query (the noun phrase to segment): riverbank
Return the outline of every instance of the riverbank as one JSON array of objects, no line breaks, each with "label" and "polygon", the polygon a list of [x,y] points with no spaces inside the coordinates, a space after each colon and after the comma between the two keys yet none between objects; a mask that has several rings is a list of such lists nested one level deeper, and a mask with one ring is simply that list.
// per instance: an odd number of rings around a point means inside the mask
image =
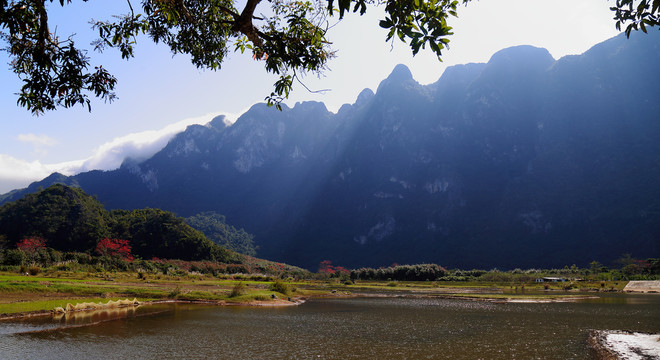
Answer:
[{"label": "riverbank", "polygon": [[283,280],[257,275],[240,275],[221,277],[206,275],[168,276],[164,275],[150,276],[128,272],[96,273],[68,272],[53,272],[35,276],[19,275],[15,273],[5,272],[0,274],[0,319],[14,319],[18,317],[47,315],[59,307],[65,307],[69,304],[136,298],[140,303],[171,302],[203,303],[223,306],[295,306],[312,297],[396,296],[407,297],[436,297],[495,302],[528,302],[532,303],[578,301],[594,297],[594,293],[606,288],[621,292],[625,283],[609,283],[603,286],[585,283],[569,292],[559,285],[553,288],[541,288],[534,284],[507,284],[488,282],[411,282],[373,281],[341,282],[337,279],[305,280],[290,278]]},{"label": "riverbank", "polygon": [[299,289],[293,280],[286,282],[276,279],[255,276],[248,279],[238,277],[221,279],[210,276],[159,276],[148,280],[131,273],[94,274],[84,273],[58,273],[39,276],[18,275],[14,273],[0,273],[0,319],[14,318],[18,316],[32,316],[47,313],[59,307],[64,308],[69,304],[88,302],[105,302],[109,300],[136,299],[141,303],[146,303],[170,301],[209,303],[220,305],[273,306],[288,306],[298,304],[303,297],[315,294],[319,291]]},{"label": "riverbank", "polygon": [[[280,299],[274,299],[265,301],[261,300],[255,300],[240,302],[230,302],[222,300],[213,301],[205,300],[156,300],[140,301],[134,300],[134,307],[164,304],[196,304],[203,305],[226,306],[278,307],[295,306],[303,304],[308,298],[297,297],[296,298]],[[88,313],[109,311],[126,309],[126,307],[110,307],[106,308],[100,306],[83,308],[70,311],[59,311],[58,308],[47,310],[41,310],[22,312],[0,314],[0,321],[5,320],[16,320],[35,317],[40,317],[61,315],[74,316],[83,313]],[[78,303],[74,299],[72,304],[74,308],[89,302]]]}]

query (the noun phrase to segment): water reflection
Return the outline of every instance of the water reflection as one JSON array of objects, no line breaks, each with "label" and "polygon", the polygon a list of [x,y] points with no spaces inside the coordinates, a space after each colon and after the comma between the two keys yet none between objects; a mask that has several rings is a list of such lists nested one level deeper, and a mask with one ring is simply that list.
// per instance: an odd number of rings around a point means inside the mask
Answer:
[{"label": "water reflection", "polygon": [[58,322],[63,326],[77,326],[94,324],[106,321],[110,321],[124,318],[135,315],[137,311],[137,307],[124,307],[120,308],[116,308],[86,311],[67,312],[53,315],[53,320]]},{"label": "water reflection", "polygon": [[[239,359],[269,358],[282,359],[353,359],[376,358],[421,359],[427,358],[482,359],[589,359],[590,354],[585,342],[590,329],[622,329],[646,332],[660,332],[660,296],[615,295],[577,303],[505,304],[447,299],[365,298],[343,299],[317,299],[296,307],[274,308],[220,307],[181,305],[160,305],[156,308],[140,307],[133,313],[117,314],[118,320],[112,321],[114,314],[93,315],[88,318],[49,320],[57,326],[65,328],[44,332],[23,333],[0,331],[1,357],[9,359],[88,358],[216,358]],[[97,324],[89,327],[78,327],[84,322]],[[51,325],[44,323],[38,326],[46,328]],[[9,324],[0,323],[1,330]]]}]

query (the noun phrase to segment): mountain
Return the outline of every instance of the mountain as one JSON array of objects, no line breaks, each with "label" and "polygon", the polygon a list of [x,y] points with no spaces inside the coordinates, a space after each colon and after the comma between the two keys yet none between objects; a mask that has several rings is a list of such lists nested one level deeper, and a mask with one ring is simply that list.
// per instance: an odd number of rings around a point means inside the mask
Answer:
[{"label": "mountain", "polygon": [[354,104],[346,104],[334,115],[322,103],[305,102],[279,112],[260,103],[254,106],[229,127],[219,118],[204,126],[193,125],[172,139],[164,149],[145,162],[126,160],[119,170],[94,171],[70,177],[54,175],[23,190],[4,195],[5,202],[55,182],[71,183],[98,197],[108,209],[158,207],[185,216],[211,211],[226,215],[227,221],[254,234],[259,256],[314,269],[322,259],[348,267],[388,265],[392,263],[437,263],[448,267],[476,268],[550,267],[599,261],[607,263],[626,253],[643,258],[660,256],[660,81],[660,33],[613,37],[582,54],[554,60],[547,50],[521,45],[495,53],[487,64],[468,64],[448,68],[436,83],[424,86],[416,82],[407,68],[399,64],[375,92],[364,90]]}]

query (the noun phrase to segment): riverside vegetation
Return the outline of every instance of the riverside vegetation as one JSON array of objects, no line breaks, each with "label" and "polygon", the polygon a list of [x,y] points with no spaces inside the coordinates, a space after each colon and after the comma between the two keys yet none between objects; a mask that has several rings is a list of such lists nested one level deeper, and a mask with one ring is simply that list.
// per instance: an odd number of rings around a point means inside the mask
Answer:
[{"label": "riverside vegetation", "polygon": [[[0,314],[47,312],[71,302],[96,302],[136,297],[140,301],[201,301],[222,304],[293,304],[309,296],[359,296],[365,294],[427,296],[459,296],[473,299],[502,300],[565,300],[566,294],[554,291],[621,291],[629,280],[652,280],[660,278],[660,259],[638,260],[626,254],[618,260],[619,267],[611,269],[595,261],[587,269],[573,266],[549,270],[472,270],[446,269],[436,264],[396,265],[376,269],[364,268],[350,270],[333,264],[328,260],[321,262],[316,273],[294,266],[261,259],[225,248],[236,238],[235,246],[252,254],[251,235],[224,224],[224,217],[209,212],[195,218],[194,224],[215,235],[215,242],[172,213],[156,209],[122,210],[106,211],[99,202],[79,189],[59,184],[0,207]],[[557,282],[537,282],[545,277],[554,277]]]},{"label": "riverside vegetation", "polygon": [[[115,255],[94,255],[79,253],[63,253],[46,247],[32,251],[19,248],[0,250],[0,314],[6,317],[36,313],[49,313],[56,307],[66,307],[67,303],[96,302],[136,297],[140,302],[169,301],[199,302],[221,304],[288,305],[309,297],[326,296],[405,296],[456,297],[469,299],[497,301],[562,301],[588,296],[590,292],[621,291],[630,279],[658,279],[658,258],[644,261],[632,260],[649,266],[641,267],[646,274],[628,274],[629,263],[618,269],[610,269],[593,262],[591,268],[566,267],[562,269],[540,270],[446,270],[436,264],[410,265],[394,265],[386,268],[349,270],[324,262],[317,273],[286,265],[253,258],[241,265],[207,261],[125,259]],[[566,281],[536,282],[540,278],[552,276]],[[432,270],[436,278],[428,277]]]}]

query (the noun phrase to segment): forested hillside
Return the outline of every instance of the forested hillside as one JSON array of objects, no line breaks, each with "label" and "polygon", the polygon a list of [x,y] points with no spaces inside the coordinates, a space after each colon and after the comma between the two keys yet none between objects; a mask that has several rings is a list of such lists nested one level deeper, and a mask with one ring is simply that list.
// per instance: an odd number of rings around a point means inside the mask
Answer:
[{"label": "forested hillside", "polygon": [[96,199],[86,194],[82,189],[57,184],[48,188],[26,196],[22,199],[3,205],[0,209],[0,237],[3,241],[3,246],[8,248],[27,238],[40,239],[47,247],[66,252],[86,252],[93,253],[99,242],[105,238],[127,240],[132,249],[132,254],[145,259],[158,258],[190,260],[212,260],[228,263],[240,261],[235,253],[219,246],[206,238],[204,234],[190,227],[184,220],[169,212],[156,209],[120,210],[106,211]]}]

